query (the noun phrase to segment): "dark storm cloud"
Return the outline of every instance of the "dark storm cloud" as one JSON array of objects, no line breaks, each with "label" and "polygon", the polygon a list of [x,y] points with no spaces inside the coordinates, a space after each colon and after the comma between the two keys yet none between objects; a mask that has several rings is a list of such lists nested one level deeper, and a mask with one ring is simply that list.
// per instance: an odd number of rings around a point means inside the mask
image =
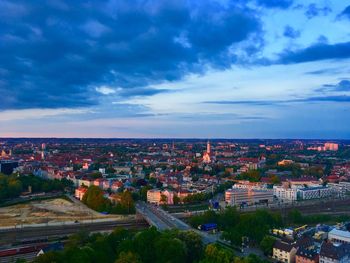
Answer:
[{"label": "dark storm cloud", "polygon": [[256,0],[257,4],[258,4],[265,7],[270,8],[278,8],[285,9],[289,8],[293,4],[293,0]]},{"label": "dark storm cloud", "polygon": [[292,39],[296,39],[296,38],[300,37],[300,31],[297,30],[288,25],[287,25],[284,30],[283,36],[284,34],[284,36]]},{"label": "dark storm cloud", "polygon": [[[92,105],[98,102],[96,87],[104,84],[122,88],[125,96],[150,95],[165,91],[141,88],[153,83],[177,80],[191,72],[201,72],[204,65],[222,68],[229,67],[237,58],[232,50],[228,53],[228,48],[260,34],[260,21],[255,12],[236,0],[225,7],[213,1],[208,0],[202,1],[179,0],[167,1],[120,0],[102,1],[74,1],[53,0],[49,1],[29,1],[0,1],[0,91],[4,96],[5,102],[0,104],[0,109],[78,107]],[[246,52],[255,52],[251,46]]]},{"label": "dark storm cloud", "polygon": [[323,43],[319,43],[308,47],[304,49],[300,49],[295,51],[287,50],[280,54],[280,58],[278,62],[284,64],[298,63],[314,61],[330,59],[345,59],[350,57],[350,42],[342,42],[344,43],[331,44]]}]

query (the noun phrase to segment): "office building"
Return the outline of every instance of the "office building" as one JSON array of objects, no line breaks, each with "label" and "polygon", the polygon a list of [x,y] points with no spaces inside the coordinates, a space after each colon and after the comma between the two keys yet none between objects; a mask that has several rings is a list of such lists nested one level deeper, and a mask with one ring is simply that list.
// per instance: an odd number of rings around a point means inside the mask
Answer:
[{"label": "office building", "polygon": [[232,206],[249,205],[261,203],[271,203],[273,200],[273,191],[269,189],[256,189],[250,188],[252,189],[242,188],[234,188],[227,190],[225,193],[225,200],[227,204]]}]

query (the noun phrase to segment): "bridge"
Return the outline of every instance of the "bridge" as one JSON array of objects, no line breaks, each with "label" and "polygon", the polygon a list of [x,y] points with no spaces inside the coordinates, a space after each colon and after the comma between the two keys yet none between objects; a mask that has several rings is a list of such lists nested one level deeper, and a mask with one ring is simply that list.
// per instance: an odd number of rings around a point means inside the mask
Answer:
[{"label": "bridge", "polygon": [[190,230],[195,232],[201,236],[205,244],[214,243],[218,241],[218,237],[216,235],[212,235],[198,230],[193,228],[181,220],[177,218],[165,211],[161,208],[157,206],[143,202],[136,202],[136,209],[137,213],[143,217],[147,221],[149,225],[156,227],[160,231],[173,229],[177,229],[185,231]]}]

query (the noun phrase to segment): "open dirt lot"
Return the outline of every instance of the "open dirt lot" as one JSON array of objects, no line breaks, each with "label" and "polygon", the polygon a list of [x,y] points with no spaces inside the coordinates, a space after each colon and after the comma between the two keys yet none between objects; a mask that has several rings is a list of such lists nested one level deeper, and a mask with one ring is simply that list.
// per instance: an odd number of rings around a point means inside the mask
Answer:
[{"label": "open dirt lot", "polygon": [[56,198],[56,199],[33,201],[29,203],[21,204],[0,208],[0,226],[11,226],[25,224],[35,224],[51,222],[57,222],[81,220],[92,219],[99,219],[112,217],[107,215],[103,215],[91,210],[77,201],[76,203],[62,198]]}]

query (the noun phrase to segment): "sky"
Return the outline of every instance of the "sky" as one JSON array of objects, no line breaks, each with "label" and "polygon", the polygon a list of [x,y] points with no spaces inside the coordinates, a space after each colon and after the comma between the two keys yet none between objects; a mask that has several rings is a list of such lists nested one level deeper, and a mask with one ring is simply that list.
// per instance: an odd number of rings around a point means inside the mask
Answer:
[{"label": "sky", "polygon": [[42,1],[0,0],[0,137],[50,137],[157,138],[289,138],[350,139],[350,0],[121,0],[99,0],[85,1],[52,0]]}]

